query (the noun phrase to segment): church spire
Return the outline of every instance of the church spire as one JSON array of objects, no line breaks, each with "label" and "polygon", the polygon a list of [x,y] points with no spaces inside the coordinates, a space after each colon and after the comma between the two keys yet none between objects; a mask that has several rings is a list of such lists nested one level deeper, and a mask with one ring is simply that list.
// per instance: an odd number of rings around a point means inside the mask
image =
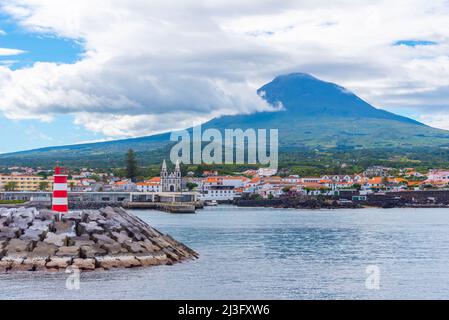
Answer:
[{"label": "church spire", "polygon": [[179,158],[176,162],[175,170],[175,174],[177,178],[181,178],[181,172]]},{"label": "church spire", "polygon": [[167,167],[165,159],[164,158],[163,162],[160,175],[162,179],[162,177],[167,177],[168,173],[167,171]]}]

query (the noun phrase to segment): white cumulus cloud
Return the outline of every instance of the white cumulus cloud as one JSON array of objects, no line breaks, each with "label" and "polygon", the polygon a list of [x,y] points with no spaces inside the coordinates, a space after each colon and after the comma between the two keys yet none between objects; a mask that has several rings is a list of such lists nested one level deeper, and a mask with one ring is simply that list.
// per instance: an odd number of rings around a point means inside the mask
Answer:
[{"label": "white cumulus cloud", "polygon": [[[79,1],[57,0],[2,0],[0,9],[29,32],[48,33],[78,41],[84,45],[85,51],[80,61],[70,64],[39,62],[30,67],[14,70],[0,64],[0,111],[10,118],[50,120],[56,114],[73,114],[77,124],[109,136],[135,136],[189,126],[222,114],[246,113],[270,109],[256,93],[257,88],[281,73],[302,71],[341,84],[376,105],[394,111],[396,107],[413,109],[422,114],[422,119],[430,119],[435,112],[449,119],[449,61],[449,8],[444,0],[357,1],[353,0],[325,1],[255,1],[219,0],[209,1],[187,0],[171,1],[117,0]],[[432,41],[436,45],[408,47],[392,45],[399,40]]]},{"label": "white cumulus cloud", "polygon": [[0,47],[0,56],[8,56],[19,55],[25,53],[25,51],[19,49],[3,48]]}]

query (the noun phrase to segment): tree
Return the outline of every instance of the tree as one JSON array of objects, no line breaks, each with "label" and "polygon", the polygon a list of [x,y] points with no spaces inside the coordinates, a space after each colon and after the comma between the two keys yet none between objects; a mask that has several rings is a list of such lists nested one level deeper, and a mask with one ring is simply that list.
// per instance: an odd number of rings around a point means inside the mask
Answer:
[{"label": "tree", "polygon": [[203,165],[199,164],[201,165],[198,165],[195,169],[194,174],[195,172],[195,176],[200,177],[202,177],[203,173],[206,169]]},{"label": "tree", "polygon": [[137,162],[135,158],[135,154],[133,150],[134,149],[129,149],[127,153],[126,160],[126,177],[134,181],[137,175],[138,168],[137,167]]},{"label": "tree", "polygon": [[7,182],[4,187],[5,191],[15,191],[17,187],[17,182],[11,181],[9,182]]},{"label": "tree", "polygon": [[195,183],[189,182],[188,183],[187,181],[186,186],[188,189],[190,191],[196,188],[197,187],[199,186]]},{"label": "tree", "polygon": [[43,181],[39,183],[39,190],[42,191],[46,191],[49,187],[49,183],[47,181]]},{"label": "tree", "polygon": [[48,175],[49,174],[45,171],[41,171],[37,173],[37,175],[42,177],[43,179],[47,179]]},{"label": "tree", "polygon": [[181,162],[180,164],[180,168],[181,174],[183,177],[187,176],[188,168],[189,167],[185,164]]},{"label": "tree", "polygon": [[97,182],[99,182],[101,179],[101,177],[96,174],[93,174],[90,178],[96,181]]}]

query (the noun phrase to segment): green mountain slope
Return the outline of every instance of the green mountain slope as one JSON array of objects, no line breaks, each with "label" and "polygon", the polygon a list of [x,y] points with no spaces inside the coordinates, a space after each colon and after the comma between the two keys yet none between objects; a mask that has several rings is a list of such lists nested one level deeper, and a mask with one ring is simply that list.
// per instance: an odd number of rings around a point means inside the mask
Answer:
[{"label": "green mountain slope", "polygon": [[[281,150],[309,149],[328,150],[336,150],[427,147],[442,148],[449,147],[449,131],[432,128],[414,120],[375,108],[347,90],[335,84],[322,81],[307,74],[297,73],[278,77],[258,90],[259,95],[271,104],[280,107],[280,112],[263,112],[247,115],[225,116],[214,119],[204,124],[202,128],[233,129],[237,128],[278,129]],[[139,138],[79,145],[45,148],[15,153],[0,155],[0,165],[26,164],[31,165],[47,165],[57,160],[73,165],[91,165],[100,163],[111,166],[122,164],[123,154],[131,147],[149,162],[156,163],[168,154],[170,147],[173,143],[169,141],[169,133]]]}]

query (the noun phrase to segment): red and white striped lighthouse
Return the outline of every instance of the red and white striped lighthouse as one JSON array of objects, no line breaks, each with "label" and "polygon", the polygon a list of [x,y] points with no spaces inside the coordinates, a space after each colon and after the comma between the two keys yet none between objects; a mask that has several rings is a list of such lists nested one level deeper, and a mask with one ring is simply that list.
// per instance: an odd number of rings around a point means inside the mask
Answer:
[{"label": "red and white striped lighthouse", "polygon": [[64,213],[68,213],[68,197],[67,178],[67,174],[65,174],[65,170],[57,165],[54,170],[53,196],[52,201],[52,210],[57,212]]}]

